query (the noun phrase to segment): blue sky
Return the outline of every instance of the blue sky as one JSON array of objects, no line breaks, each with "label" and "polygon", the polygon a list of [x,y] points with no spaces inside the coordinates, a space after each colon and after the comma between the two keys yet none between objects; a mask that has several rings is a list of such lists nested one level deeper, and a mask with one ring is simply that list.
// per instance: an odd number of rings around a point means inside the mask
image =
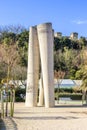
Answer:
[{"label": "blue sky", "polygon": [[42,23],[47,22],[52,22],[53,27],[56,33],[57,32],[62,32],[64,36],[65,35],[68,36],[72,32],[78,32],[79,34],[79,36],[83,36],[87,37],[87,0],[0,0],[0,26],[5,25],[16,25],[20,24],[26,27],[28,27]]}]

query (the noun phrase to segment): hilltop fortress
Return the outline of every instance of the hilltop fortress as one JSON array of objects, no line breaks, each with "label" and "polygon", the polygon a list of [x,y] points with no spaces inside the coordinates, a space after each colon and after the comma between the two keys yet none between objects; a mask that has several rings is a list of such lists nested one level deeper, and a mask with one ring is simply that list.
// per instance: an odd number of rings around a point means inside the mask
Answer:
[{"label": "hilltop fortress", "polygon": [[[54,37],[59,38],[66,37],[73,40],[78,40],[78,33],[77,32],[73,32],[69,35],[71,36],[62,36],[62,33],[60,32],[55,32],[54,35]],[[85,36],[84,38],[87,40],[87,38]]]}]

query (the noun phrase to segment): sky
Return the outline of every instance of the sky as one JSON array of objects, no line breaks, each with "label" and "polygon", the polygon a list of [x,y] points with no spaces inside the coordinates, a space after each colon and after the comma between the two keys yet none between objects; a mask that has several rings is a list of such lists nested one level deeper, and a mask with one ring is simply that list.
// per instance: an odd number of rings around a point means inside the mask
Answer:
[{"label": "sky", "polygon": [[13,25],[20,25],[24,26],[28,28],[31,26],[37,25],[42,23],[51,22],[54,30],[56,32],[63,32],[61,33],[65,36],[69,36],[71,32],[78,32],[79,36],[83,36],[87,37],[87,0],[0,0],[0,26]]}]

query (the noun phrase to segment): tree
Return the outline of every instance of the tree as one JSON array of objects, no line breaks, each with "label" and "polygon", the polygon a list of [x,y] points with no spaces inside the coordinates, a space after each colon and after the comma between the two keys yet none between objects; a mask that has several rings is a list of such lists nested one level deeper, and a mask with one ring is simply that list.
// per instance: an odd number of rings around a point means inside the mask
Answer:
[{"label": "tree", "polygon": [[87,41],[85,37],[80,37],[79,41],[79,45],[81,49],[82,49],[87,46]]},{"label": "tree", "polygon": [[68,78],[75,79],[76,73],[80,68],[83,61],[80,53],[82,53],[78,51],[73,49],[69,49],[65,47],[63,52],[60,50],[54,52],[54,70],[61,70],[66,72],[66,74],[65,78]]},{"label": "tree", "polygon": [[27,79],[27,68],[25,66],[21,66],[18,64],[16,64],[12,69],[12,76],[14,80],[22,80],[20,81],[25,80]]},{"label": "tree", "polygon": [[58,70],[57,71],[59,70],[66,71],[66,66],[65,62],[64,53],[60,50],[59,50],[56,52],[55,50],[54,55],[54,70]]},{"label": "tree", "polygon": [[59,102],[59,85],[61,84],[63,77],[64,79],[65,73],[66,72],[60,71],[56,71],[55,69],[54,73],[54,77],[57,81],[58,89],[57,87],[58,100],[58,104]]},{"label": "tree", "polygon": [[87,48],[84,48],[82,52],[83,64],[82,69],[81,67],[82,73],[82,82],[83,80],[81,87],[83,95],[82,98],[82,100],[83,102],[85,98],[86,100],[86,106],[87,104]]},{"label": "tree", "polygon": [[21,66],[26,66],[27,68],[27,61],[28,57],[27,59],[28,46],[29,36],[29,31],[25,30],[24,31],[17,35],[17,39],[18,51],[20,56],[19,63]]},{"label": "tree", "polygon": [[15,65],[18,61],[18,55],[17,46],[15,43],[14,45],[12,39],[8,38],[6,38],[3,40],[3,44],[0,45],[0,58],[2,63],[6,64],[8,71],[7,72],[7,76],[10,77],[11,75],[11,71],[12,67],[16,66]]},{"label": "tree", "polygon": [[[6,83],[6,87],[5,90],[7,98],[6,99],[6,110],[5,114],[7,117],[8,109],[8,96],[9,90],[8,92],[9,88],[9,80],[11,80],[12,76],[11,78],[11,73],[12,67],[14,67],[17,61],[18,56],[17,47],[15,43],[14,45],[12,39],[8,38],[5,38],[3,42],[4,43],[0,45],[0,58],[2,63],[6,64],[7,68],[7,77],[6,75],[5,79],[2,79],[2,83]],[[13,89],[11,89],[12,91],[11,90],[11,94],[12,96]],[[12,103],[12,97],[11,99],[11,105]],[[12,113],[12,110],[11,111]]]},{"label": "tree", "polygon": [[84,68],[82,81],[83,81],[81,87],[83,96],[82,97],[82,101],[83,103],[85,99],[86,101],[86,105],[87,103],[87,68]]}]

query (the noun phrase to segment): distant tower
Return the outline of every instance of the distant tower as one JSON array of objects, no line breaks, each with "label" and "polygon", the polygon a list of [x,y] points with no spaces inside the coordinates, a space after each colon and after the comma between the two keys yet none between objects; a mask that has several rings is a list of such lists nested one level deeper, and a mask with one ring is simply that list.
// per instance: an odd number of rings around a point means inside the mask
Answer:
[{"label": "distant tower", "polygon": [[70,34],[70,39],[77,40],[78,38],[78,33],[76,32],[74,32]]},{"label": "distant tower", "polygon": [[62,33],[61,32],[58,32],[54,33],[54,36],[57,38],[61,38],[62,37]]}]

